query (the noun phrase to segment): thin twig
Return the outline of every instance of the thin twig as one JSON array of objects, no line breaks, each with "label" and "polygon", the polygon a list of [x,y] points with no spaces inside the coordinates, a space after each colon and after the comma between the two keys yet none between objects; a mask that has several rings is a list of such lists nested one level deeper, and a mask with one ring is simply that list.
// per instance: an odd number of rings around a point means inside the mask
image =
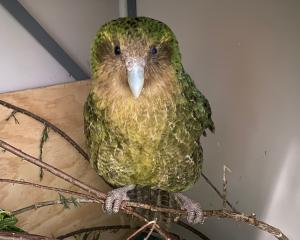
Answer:
[{"label": "thin twig", "polygon": [[231,172],[231,168],[230,170],[225,164],[223,167],[223,209],[226,209],[226,205],[227,199],[226,200],[227,194],[227,184],[226,171]]},{"label": "thin twig", "polygon": [[[278,229],[262,221],[256,219],[255,215],[248,216],[242,213],[237,213],[230,211],[221,209],[223,210],[204,210],[203,213],[205,218],[212,217],[218,217],[232,219],[238,222],[244,222],[248,224],[256,227],[271,234],[275,237],[280,240],[285,240],[289,239]],[[83,195],[83,197],[90,197],[83,194],[79,193],[68,190],[60,189],[55,188],[37,184],[30,183],[22,181],[13,180],[5,179],[0,179],[0,182],[8,182],[18,184],[24,184],[48,189],[62,192],[75,195]],[[205,240],[209,240],[209,238],[200,232],[188,225],[181,221],[180,220],[177,224],[181,226],[186,228],[194,233],[198,236]],[[185,217],[186,212],[182,210],[178,211],[174,209],[166,209],[160,208],[161,212],[165,212],[169,213],[170,212],[180,214]],[[93,199],[81,200],[86,203],[91,202],[99,203],[100,201]],[[13,211],[12,214],[21,213],[22,209],[18,209],[20,210]],[[58,204],[55,200],[52,204],[48,204],[47,206],[51,205]],[[47,205],[45,204],[40,204],[39,208]],[[153,206],[146,209],[154,209],[156,206]],[[169,239],[167,234],[165,239]],[[29,205],[30,208],[33,209],[33,207]],[[156,227],[159,228],[158,224]],[[146,207],[148,206],[143,205]]]},{"label": "thin twig", "polygon": [[89,158],[87,153],[68,135],[60,129],[50,122],[43,118],[29,111],[22,108],[16,106],[5,101],[1,100],[0,101],[0,105],[2,105],[7,108],[12,109],[17,112],[21,113],[30,117],[41,123],[46,126],[50,128],[61,136],[75,148],[84,158],[88,160]]},{"label": "thin twig", "polygon": [[[223,195],[222,194],[209,179],[202,171],[201,174],[201,175],[204,179],[209,185],[217,194],[221,199],[223,199]],[[238,212],[236,208],[227,200],[226,201],[227,205],[231,208],[233,212]]]},{"label": "thin twig", "polygon": [[[18,215],[26,212],[32,210],[37,210],[37,209],[49,206],[57,205],[66,203],[64,202],[66,201],[58,200],[53,200],[51,201],[45,201],[36,203],[19,209],[15,210],[10,213],[13,215]],[[97,201],[90,199],[76,198],[76,203],[80,204],[81,203],[94,203]],[[71,203],[70,204],[74,203],[73,200],[74,199],[66,199],[67,203]]]},{"label": "thin twig", "polygon": [[54,240],[54,238],[52,238],[44,236],[37,235],[25,233],[9,232],[0,231],[0,239],[3,240]]},{"label": "thin twig", "polygon": [[288,240],[287,236],[283,234],[281,230],[270,225],[262,221],[258,220],[257,220],[255,215],[248,216],[242,213],[238,213],[221,209],[223,210],[214,210],[204,211],[204,216],[207,217],[214,217],[212,216],[223,218],[227,218],[235,220],[237,222],[244,222],[248,224],[256,227],[262,230],[271,234],[279,240]]},{"label": "thin twig", "polygon": [[5,120],[8,121],[12,118],[14,118],[15,124],[20,124],[18,120],[15,115],[17,112],[18,111],[13,110],[10,114]]},{"label": "thin twig", "polygon": [[149,227],[150,226],[155,227],[156,224],[156,220],[152,220],[154,221],[150,221],[139,228],[128,237],[127,240],[131,240],[132,239],[145,229]]},{"label": "thin twig", "polygon": [[[162,228],[159,226],[161,225],[155,224],[155,230],[160,234],[163,239],[168,240],[172,240],[172,235],[168,232]],[[142,220],[147,223],[148,221],[149,223],[149,220],[133,211],[133,210],[129,208],[130,210],[130,211],[126,208],[125,207],[121,207],[122,210],[126,213],[136,217],[141,220]]]},{"label": "thin twig", "polygon": [[151,228],[149,232],[145,238],[144,239],[144,240],[148,240],[149,238],[152,234],[154,230],[156,222],[157,222],[157,218],[156,220],[155,218],[154,223]]},{"label": "thin twig", "polygon": [[1,179],[0,177],[0,183],[5,183],[22,185],[26,185],[37,188],[54,191],[60,193],[71,194],[69,195],[79,196],[88,199],[93,200],[98,203],[102,202],[100,201],[96,198],[93,196],[87,194],[74,191],[60,188],[52,187],[44,185],[34,183],[21,180],[5,179]]}]

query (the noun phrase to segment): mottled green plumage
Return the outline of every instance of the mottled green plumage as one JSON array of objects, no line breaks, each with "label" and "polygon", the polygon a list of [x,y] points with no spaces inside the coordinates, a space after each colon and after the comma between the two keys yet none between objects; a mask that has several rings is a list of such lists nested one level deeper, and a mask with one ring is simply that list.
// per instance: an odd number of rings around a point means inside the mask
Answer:
[{"label": "mottled green plumage", "polygon": [[[190,187],[198,178],[201,170],[203,155],[199,139],[206,129],[214,130],[214,126],[211,117],[211,110],[207,100],[196,87],[190,76],[186,74],[182,66],[178,44],[174,34],[166,25],[156,20],[144,17],[137,18],[121,18],[105,24],[98,32],[92,48],[91,62],[93,77],[93,86],[85,105],[84,114],[86,136],[92,165],[105,180],[113,185],[120,186],[133,184],[143,186],[147,186],[173,192],[183,191]],[[120,45],[125,54],[145,54],[146,63],[145,70],[145,85],[141,94],[137,99],[132,96],[126,83],[126,70],[123,66],[122,56],[114,56],[113,51],[115,44]],[[149,56],[147,49],[154,45],[158,48],[157,56]]]}]

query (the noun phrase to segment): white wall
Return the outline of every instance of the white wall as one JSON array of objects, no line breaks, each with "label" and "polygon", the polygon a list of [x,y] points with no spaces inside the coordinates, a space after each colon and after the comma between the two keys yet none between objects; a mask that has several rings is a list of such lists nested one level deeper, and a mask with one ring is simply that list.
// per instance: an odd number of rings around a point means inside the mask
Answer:
[{"label": "white wall", "polygon": [[[117,17],[119,11],[118,0],[87,0],[45,0],[41,1],[37,0],[20,0],[20,2],[30,13],[78,64],[87,72],[89,72],[89,54],[90,44],[98,28],[105,22]],[[44,49],[39,44],[0,4],[0,74],[0,92],[5,92],[55,84],[74,80],[54,58]]]},{"label": "white wall", "polygon": [[[300,1],[261,0],[191,0],[187,1],[177,0],[138,0],[138,14],[152,17],[166,22],[175,32],[181,45],[184,66],[210,101],[217,132],[203,140],[205,155],[204,171],[221,190],[222,186],[222,175],[223,163],[231,168],[232,172],[229,177],[229,191],[228,198],[238,209],[249,214],[255,212],[258,217],[280,228],[292,239],[300,239],[299,223],[300,209],[300,173],[300,113],[299,109],[300,97]],[[261,234],[244,224],[237,224],[227,220],[209,219],[203,226],[196,226],[212,239],[245,239],[272,239],[269,235]],[[204,208],[222,208],[222,202],[203,180],[194,186],[188,194],[201,202]],[[191,236],[186,239],[198,239]]]}]

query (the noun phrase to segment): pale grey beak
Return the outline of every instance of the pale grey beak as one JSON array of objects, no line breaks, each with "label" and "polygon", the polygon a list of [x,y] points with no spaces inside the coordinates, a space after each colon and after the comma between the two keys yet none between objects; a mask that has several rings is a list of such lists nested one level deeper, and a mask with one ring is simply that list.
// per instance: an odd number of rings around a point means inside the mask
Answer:
[{"label": "pale grey beak", "polygon": [[141,58],[128,58],[126,61],[127,72],[128,74],[128,83],[131,91],[134,97],[137,98],[139,97],[143,88],[144,84],[144,74],[145,60]]}]

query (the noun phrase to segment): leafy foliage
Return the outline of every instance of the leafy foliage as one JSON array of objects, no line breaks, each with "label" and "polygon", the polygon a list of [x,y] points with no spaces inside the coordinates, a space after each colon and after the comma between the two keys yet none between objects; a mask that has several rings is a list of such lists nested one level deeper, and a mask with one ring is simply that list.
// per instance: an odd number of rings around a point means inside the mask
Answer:
[{"label": "leafy foliage", "polygon": [[78,201],[77,200],[77,199],[72,196],[71,197],[70,199],[66,198],[65,196],[60,193],[59,194],[59,199],[63,205],[65,209],[69,209],[70,208],[69,204],[71,203],[75,206],[73,207],[78,207],[79,205]]},{"label": "leafy foliage", "polygon": [[8,212],[2,209],[0,209],[0,231],[18,232],[24,232],[23,230],[17,227],[16,228],[17,218],[13,215],[12,215]]}]

